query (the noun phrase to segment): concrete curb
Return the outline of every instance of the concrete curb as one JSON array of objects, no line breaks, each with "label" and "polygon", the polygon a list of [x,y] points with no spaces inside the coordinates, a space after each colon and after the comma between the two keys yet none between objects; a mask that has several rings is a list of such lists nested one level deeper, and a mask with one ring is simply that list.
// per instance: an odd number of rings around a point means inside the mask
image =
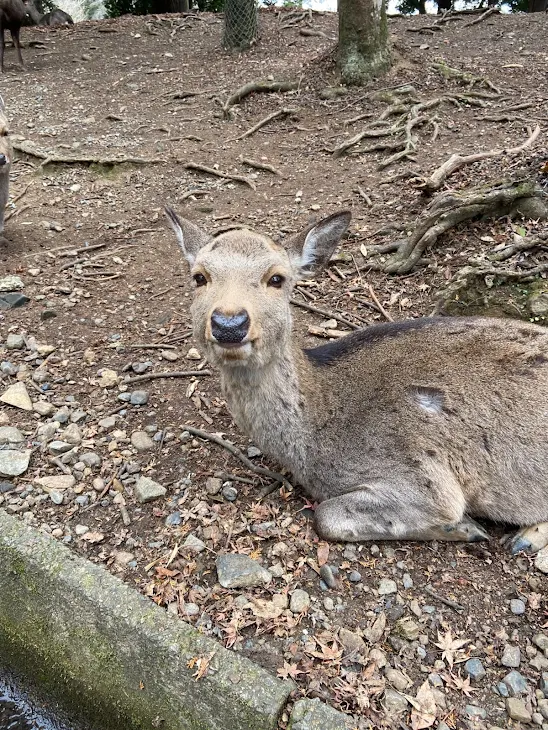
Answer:
[{"label": "concrete curb", "polygon": [[[80,717],[99,730],[274,730],[294,685],[276,678],[254,663],[225,648],[146,599],[103,568],[77,556],[66,547],[0,510],[0,660],[12,669],[23,674],[55,698],[75,717]],[[292,725],[296,730],[316,729],[317,712],[328,712],[330,729],[348,727],[348,717],[322,704],[304,700],[296,705],[297,714]],[[209,670],[203,678],[195,679],[196,668],[187,665],[195,657],[209,657]]]}]

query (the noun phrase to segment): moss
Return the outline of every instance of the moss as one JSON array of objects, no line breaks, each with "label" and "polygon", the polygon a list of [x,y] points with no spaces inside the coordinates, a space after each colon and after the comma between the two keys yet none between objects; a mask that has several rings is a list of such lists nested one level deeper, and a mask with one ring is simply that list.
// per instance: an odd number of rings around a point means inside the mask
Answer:
[{"label": "moss", "polygon": [[466,289],[459,291],[457,296],[445,304],[444,312],[451,315],[464,316],[470,315],[517,318],[529,320],[530,316],[527,304],[530,290],[526,284],[514,282],[493,282],[492,286],[488,287],[483,279],[475,278]]}]

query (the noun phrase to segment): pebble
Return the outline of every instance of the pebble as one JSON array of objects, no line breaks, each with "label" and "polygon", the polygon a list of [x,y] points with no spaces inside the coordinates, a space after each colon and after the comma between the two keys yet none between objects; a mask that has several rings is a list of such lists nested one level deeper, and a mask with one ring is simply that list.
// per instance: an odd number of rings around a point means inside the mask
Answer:
[{"label": "pebble", "polygon": [[0,446],[16,448],[23,444],[25,440],[24,435],[17,428],[9,426],[2,426],[0,429]]},{"label": "pebble", "polygon": [[6,339],[5,345],[8,350],[17,350],[25,348],[25,339],[22,335],[18,334],[9,334]]},{"label": "pebble", "polygon": [[535,558],[535,567],[540,571],[548,574],[548,546],[538,551]]},{"label": "pebble", "polygon": [[13,292],[8,292],[0,295],[0,310],[6,310],[23,306],[29,302],[30,302],[30,298],[25,295],[19,293]]},{"label": "pebble", "polygon": [[80,444],[82,440],[82,434],[80,429],[76,423],[72,423],[63,431],[63,440],[70,444],[74,446]]},{"label": "pebble", "polygon": [[217,557],[216,564],[219,583],[225,588],[243,588],[261,586],[269,583],[272,577],[270,573],[261,565],[256,561],[243,554],[225,554]]},{"label": "pebble", "polygon": [[[540,691],[543,693],[546,698],[548,698],[548,673],[542,673],[539,686],[540,687]],[[1,492],[1,487],[0,490]]]},{"label": "pebble", "polygon": [[378,588],[379,595],[389,595],[397,593],[397,586],[395,580],[385,578],[380,581]]},{"label": "pebble", "polygon": [[0,292],[12,292],[18,290],[24,289],[24,284],[20,277],[15,275],[9,275],[0,279]]},{"label": "pebble", "polygon": [[295,614],[300,614],[308,610],[310,603],[310,596],[308,592],[302,589],[296,589],[291,593],[290,606],[290,610]]},{"label": "pebble", "polygon": [[390,688],[387,688],[384,693],[383,704],[387,714],[391,715],[404,713],[407,710],[408,702],[404,696],[395,690]]},{"label": "pebble", "polygon": [[151,367],[153,363],[149,361],[145,362],[136,362],[131,364],[131,369],[137,374],[143,374]]},{"label": "pebble", "polygon": [[222,487],[222,483],[221,479],[215,478],[210,476],[206,481],[205,487],[207,494],[211,495],[215,495],[219,493]]},{"label": "pebble", "polygon": [[412,588],[414,584],[412,579],[410,575],[408,573],[404,573],[402,580],[404,588],[408,589]]},{"label": "pebble", "polygon": [[510,611],[515,615],[521,615],[525,613],[526,607],[525,602],[520,599],[511,599],[510,602]]},{"label": "pebble", "polygon": [[195,348],[190,348],[186,356],[187,359],[192,360],[196,360],[196,361],[201,359],[201,355],[197,349]]},{"label": "pebble", "polygon": [[247,450],[247,456],[250,458],[256,458],[262,456],[262,452],[258,447],[254,446],[250,446]]},{"label": "pebble", "polygon": [[324,598],[323,603],[325,610],[330,612],[334,610],[335,606],[333,599],[328,596]]},{"label": "pebble", "polygon": [[543,718],[548,720],[548,699],[542,699],[538,701],[538,709],[540,713]]},{"label": "pebble", "polygon": [[200,613],[200,608],[197,604],[190,602],[184,604],[182,610],[185,615],[190,616],[194,616]]},{"label": "pebble", "polygon": [[60,455],[68,451],[72,448],[71,444],[61,440],[51,441],[48,445],[48,451],[52,454],[56,456]]},{"label": "pebble", "polygon": [[6,361],[2,361],[0,364],[0,372],[5,375],[11,376],[15,376],[18,371],[17,367],[10,362]]},{"label": "pebble", "polygon": [[0,452],[0,477],[14,477],[23,474],[28,468],[32,452],[31,450],[20,451],[13,449],[2,449]]},{"label": "pebble", "polygon": [[46,401],[41,400],[33,402],[33,410],[41,416],[45,417],[50,416],[54,413],[55,407],[50,403]]},{"label": "pebble", "polygon": [[154,447],[154,443],[148,434],[144,431],[136,431],[131,434],[131,444],[137,451],[142,452],[152,449]]},{"label": "pebble", "polygon": [[63,424],[68,422],[70,416],[70,412],[67,406],[63,406],[62,408],[57,411],[53,417],[53,420],[57,421],[58,423]]},{"label": "pebble", "polygon": [[0,481],[0,494],[5,494],[10,492],[14,490],[15,488],[15,484],[5,481]]},{"label": "pebble", "polygon": [[226,484],[222,489],[222,495],[228,502],[233,502],[237,499],[238,495],[238,490],[231,484]]},{"label": "pebble", "polygon": [[464,670],[465,674],[469,677],[472,682],[479,682],[486,676],[486,672],[484,667],[481,661],[477,658],[470,658],[464,665]]},{"label": "pebble", "polygon": [[53,490],[49,493],[49,497],[52,502],[57,505],[61,505],[63,502],[63,494],[57,491]]},{"label": "pebble", "polygon": [[86,507],[89,503],[89,496],[85,495],[80,495],[75,498],[75,503],[79,505],[81,507]]},{"label": "pebble", "polygon": [[348,576],[348,580],[353,583],[357,583],[361,581],[362,577],[362,576],[358,571],[354,570],[350,572]]},{"label": "pebble", "polygon": [[112,415],[104,418],[98,421],[98,425],[101,429],[106,430],[110,430],[116,426],[117,419],[117,415]]},{"label": "pebble", "polygon": [[89,532],[89,527],[85,525],[80,524],[76,524],[74,528],[75,533],[77,536],[81,536]]},{"label": "pebble", "polygon": [[545,634],[539,633],[534,635],[532,640],[534,644],[546,654],[548,655],[548,636]]},{"label": "pebble", "polygon": [[528,693],[528,686],[527,682],[523,676],[515,670],[511,670],[502,680],[508,689],[510,696],[514,697]]},{"label": "pebble", "polygon": [[142,390],[137,390],[132,392],[131,391],[129,402],[133,405],[146,405],[149,399],[149,395],[148,391]]},{"label": "pebble", "polygon": [[93,452],[84,452],[79,458],[82,463],[87,467],[92,468],[100,466],[102,462],[101,457],[97,453]]},{"label": "pebble", "polygon": [[164,496],[166,495],[167,489],[148,477],[140,476],[134,488],[136,496],[139,502],[145,503]]},{"label": "pebble", "polygon": [[405,617],[398,620],[396,625],[397,631],[402,637],[409,641],[415,641],[418,637],[420,633],[420,627],[414,620],[409,617]]},{"label": "pebble", "polygon": [[0,397],[0,401],[7,404],[22,410],[31,411],[34,409],[26,387],[23,382],[18,382],[8,387]]},{"label": "pebble", "polygon": [[36,483],[47,490],[57,490],[59,491],[72,488],[76,483],[75,478],[71,475],[56,475],[54,476],[46,476],[35,479]]},{"label": "pebble", "polygon": [[114,560],[116,564],[122,567],[126,566],[134,560],[134,556],[132,553],[123,551],[118,551],[114,553]]},{"label": "pebble", "polygon": [[333,589],[337,587],[337,582],[332,567],[327,564],[325,564],[320,567],[320,576],[328,588]]},{"label": "pebble", "polygon": [[161,357],[166,360],[170,362],[173,362],[177,360],[179,356],[177,352],[172,350],[161,350],[160,353]]},{"label": "pebble", "polygon": [[347,654],[352,654],[353,659],[359,655],[363,657],[367,656],[367,648],[365,643],[361,636],[345,628],[341,628],[338,635],[339,639]]},{"label": "pebble", "polygon": [[472,719],[476,718],[485,719],[487,716],[487,712],[484,708],[469,704],[465,708],[465,713],[468,717]]},{"label": "pebble", "polygon": [[523,700],[516,698],[509,698],[505,700],[507,715],[515,721],[520,722],[529,723],[532,719],[532,715],[527,709]]},{"label": "pebble", "polygon": [[506,644],[504,648],[503,653],[501,659],[501,664],[506,667],[511,668],[515,668],[519,667],[521,660],[521,653],[519,647],[508,644]]},{"label": "pebble", "polygon": [[398,691],[403,692],[410,684],[409,679],[400,671],[396,669],[390,667],[385,670],[385,676],[388,682]]},{"label": "pebble", "polygon": [[182,516],[180,512],[176,511],[168,515],[165,520],[165,525],[169,527],[172,526],[179,526],[182,522]]},{"label": "pebble", "polygon": [[197,553],[203,552],[206,548],[206,544],[201,540],[194,535],[195,534],[189,533],[182,545],[183,550],[191,551]]},{"label": "pebble", "polygon": [[117,385],[119,378],[118,373],[112,369],[104,368],[98,372],[99,378],[98,383],[101,388],[110,388]]}]

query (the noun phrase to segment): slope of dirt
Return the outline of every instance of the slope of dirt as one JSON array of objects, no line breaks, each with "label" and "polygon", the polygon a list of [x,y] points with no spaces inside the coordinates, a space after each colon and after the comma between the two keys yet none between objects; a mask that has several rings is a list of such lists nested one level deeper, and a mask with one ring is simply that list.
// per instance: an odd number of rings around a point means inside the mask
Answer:
[{"label": "slope of dirt", "polygon": [[[166,203],[212,232],[246,224],[279,239],[342,207],[353,210],[351,231],[330,271],[295,294],[300,301],[339,316],[355,326],[430,313],[439,292],[459,267],[524,233],[543,236],[547,228],[539,221],[483,221],[449,232],[428,255],[427,265],[404,277],[392,277],[369,268],[359,248],[391,239],[373,236],[379,229],[412,221],[426,205],[413,177],[427,176],[450,155],[519,146],[537,123],[542,130],[535,144],[521,155],[491,159],[463,169],[447,182],[456,188],[498,180],[502,173],[524,165],[537,174],[546,159],[548,14],[492,16],[471,27],[469,15],[429,31],[433,18],[391,19],[394,65],[388,76],[366,88],[335,92],[336,17],[328,14],[294,15],[263,12],[260,42],[247,54],[235,57],[221,51],[222,18],[211,16],[130,18],[84,23],[60,30],[23,29],[25,72],[11,65],[14,51],[7,49],[7,72],[0,81],[15,144],[39,155],[20,152],[14,165],[5,241],[0,242],[0,275],[20,275],[29,304],[0,314],[0,392],[21,379],[34,400],[54,405],[46,415],[5,407],[0,423],[18,427],[34,450],[28,471],[0,490],[0,504],[109,568],[166,608],[283,676],[294,676],[302,693],[321,698],[354,715],[356,727],[510,727],[501,679],[511,670],[502,654],[518,647],[525,708],[540,725],[548,715],[542,703],[542,672],[548,671],[548,640],[538,636],[547,625],[546,578],[527,557],[511,558],[500,542],[506,528],[489,525],[493,540],[480,546],[404,543],[327,547],[315,536],[305,495],[283,487],[259,503],[255,496],[266,481],[246,469],[226,451],[185,432],[185,424],[223,435],[245,451],[249,444],[236,429],[221,397],[216,374],[123,384],[134,372],[199,371],[206,367],[191,338],[189,311],[190,287],[185,263],[161,212]],[[381,115],[404,84],[419,102],[453,95],[429,110],[412,157],[379,170],[392,151],[363,151],[376,140],[367,139],[338,158],[331,151]],[[224,552],[244,552],[272,569],[274,578],[267,588],[225,590],[216,582],[215,557]],[[262,78],[301,82],[296,92],[248,96],[224,119],[222,105],[241,84]],[[308,347],[321,342],[308,331],[332,318],[295,308],[296,334]],[[168,489],[165,497],[140,505],[133,490],[140,474],[152,478]],[[302,614],[286,608],[288,599],[298,587],[308,592],[311,604]],[[190,162],[247,178],[248,182],[219,178],[185,167]],[[476,78],[446,79],[432,65],[440,60]],[[76,485],[43,489],[37,478],[73,475]],[[146,389],[149,402],[139,406],[119,401],[120,392]],[[479,657],[486,673],[471,684],[462,663]],[[69,423],[73,450],[64,456],[47,443],[62,438]],[[58,156],[97,159],[91,164],[40,164]],[[145,428],[154,441],[138,452],[129,438]],[[242,138],[257,122],[284,108],[294,110]],[[190,533],[207,546],[197,555],[180,547]],[[22,349],[1,349],[9,334],[24,334]],[[323,562],[336,574],[331,589],[317,575]],[[532,264],[546,261],[546,246],[526,254]],[[237,498],[229,502],[210,480],[222,471],[225,495]],[[272,166],[279,174],[246,166],[244,158]],[[396,592],[383,595],[381,580],[395,581]],[[252,451],[253,462],[277,468]],[[143,158],[144,164],[107,162]],[[515,296],[529,294],[525,283]],[[312,28],[324,35],[301,35]]]}]

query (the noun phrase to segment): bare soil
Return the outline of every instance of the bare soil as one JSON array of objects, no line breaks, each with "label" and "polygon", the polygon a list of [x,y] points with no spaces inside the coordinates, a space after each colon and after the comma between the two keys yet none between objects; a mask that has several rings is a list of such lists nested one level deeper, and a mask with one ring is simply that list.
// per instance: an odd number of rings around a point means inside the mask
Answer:
[{"label": "bare soil", "polygon": [[[540,221],[483,221],[461,226],[442,238],[424,266],[401,278],[368,269],[359,247],[391,239],[372,235],[388,224],[410,223],[425,206],[425,198],[411,179],[388,180],[397,172],[426,177],[451,155],[518,146],[538,122],[542,131],[534,146],[516,158],[497,158],[462,169],[447,185],[489,184],[520,165],[537,174],[546,160],[548,15],[494,15],[468,28],[468,15],[429,33],[409,32],[434,22],[432,17],[390,19],[394,64],[388,75],[366,88],[346,90],[326,100],[325,88],[337,86],[335,62],[336,15],[315,13],[286,29],[288,14],[265,10],[260,16],[261,41],[245,55],[230,55],[221,49],[222,17],[204,14],[198,17],[126,17],[113,21],[84,22],[66,29],[23,29],[25,73],[16,68],[10,48],[1,87],[16,144],[29,139],[44,156],[91,157],[99,164],[42,164],[42,158],[20,152],[13,169],[11,192],[15,203],[0,246],[0,273],[21,275],[30,304],[0,314],[0,334],[22,333],[56,349],[46,360],[30,350],[0,351],[1,359],[26,368],[19,372],[33,398],[86,411],[82,449],[102,454],[101,468],[88,470],[59,506],[26,493],[37,477],[62,473],[46,450],[37,447],[28,470],[3,505],[115,572],[159,603],[282,676],[294,676],[301,694],[319,697],[353,715],[358,727],[407,727],[408,714],[396,719],[385,710],[383,657],[348,655],[337,632],[341,626],[362,635],[380,615],[388,624],[374,642],[389,664],[409,675],[405,694],[413,698],[430,673],[441,675],[434,726],[443,721],[450,727],[513,726],[494,687],[509,670],[499,663],[504,644],[519,645],[528,706],[535,712],[542,664],[531,637],[547,626],[547,578],[525,557],[511,558],[500,541],[509,527],[489,525],[492,541],[479,545],[397,543],[348,547],[319,544],[310,519],[311,507],[300,490],[278,490],[258,503],[257,490],[268,482],[247,471],[228,452],[208,442],[183,436],[185,423],[223,435],[245,451],[249,444],[234,426],[220,394],[217,375],[153,380],[130,386],[150,391],[147,406],[125,406],[117,397],[131,363],[153,361],[151,372],[204,368],[205,362],[186,357],[193,347],[189,315],[190,289],[186,267],[161,211],[166,202],[211,232],[242,224],[280,238],[339,208],[351,208],[354,220],[340,257],[319,280],[295,294],[301,301],[342,316],[357,325],[429,314],[442,287],[467,260],[513,239],[517,224],[533,235],[543,231]],[[443,103],[430,111],[432,123],[421,127],[415,157],[379,170],[390,151],[362,152],[374,139],[336,159],[330,151],[381,114],[393,100],[371,92],[411,84],[419,101],[475,90],[491,93],[489,85],[445,78],[431,66],[438,60],[492,83],[499,93],[478,103]],[[216,581],[215,558],[219,552],[245,552],[268,566],[281,565],[280,575],[266,589],[223,590]],[[226,120],[220,106],[241,84],[267,78],[301,82],[298,90],[282,94],[253,94],[234,107]],[[120,466],[138,461],[140,471],[168,488],[167,497],[141,506],[134,498],[131,479],[120,477]],[[273,594],[290,595],[295,588],[304,588],[312,598],[311,609],[300,617],[287,610],[267,616]],[[221,471],[253,482],[232,481],[239,493],[234,503],[205,492],[206,480]],[[296,332],[304,346],[322,343],[308,331],[330,318],[295,308]],[[155,424],[161,433],[152,450],[135,455],[128,441],[132,432]],[[6,408],[10,425],[19,426],[33,443],[36,426],[51,419]],[[461,663],[471,655],[481,658],[488,676],[471,688],[465,681]],[[177,551],[189,532],[206,542],[207,550],[193,557]],[[250,179],[251,184],[219,178],[184,167],[191,162]],[[435,644],[449,633],[464,643],[449,660]],[[284,107],[297,110],[238,140],[258,121]],[[418,639],[401,638],[397,621],[408,615],[419,625]],[[337,572],[335,588],[321,586],[317,568],[325,560]],[[99,374],[108,368],[121,375],[120,386],[102,388]],[[382,578],[395,579],[399,593],[381,597],[377,590]],[[149,344],[171,345],[178,360],[167,362]],[[471,720],[464,707],[472,703],[486,709],[486,719]],[[279,175],[245,166],[243,157],[275,167]],[[509,600],[522,597],[527,607],[523,616],[510,613]],[[105,430],[97,422],[118,409],[116,427]],[[100,162],[126,157],[150,160],[144,164]],[[129,519],[125,525],[115,494],[123,495]],[[47,373],[46,385],[29,377],[39,368]],[[110,489],[101,494],[92,484],[99,475]],[[17,379],[0,373],[1,392]],[[180,512],[181,525],[166,526],[165,519]],[[299,30],[311,27],[325,35],[304,37]],[[90,507],[76,504],[75,496],[88,495]],[[200,607],[197,615],[186,615],[189,602]],[[75,525],[86,525],[90,532],[78,537]],[[351,570],[362,574],[356,583],[347,580]],[[345,124],[362,113],[371,118]],[[438,597],[460,604],[457,611]],[[277,469],[259,456],[253,461]],[[367,287],[372,286],[383,314]]]}]

